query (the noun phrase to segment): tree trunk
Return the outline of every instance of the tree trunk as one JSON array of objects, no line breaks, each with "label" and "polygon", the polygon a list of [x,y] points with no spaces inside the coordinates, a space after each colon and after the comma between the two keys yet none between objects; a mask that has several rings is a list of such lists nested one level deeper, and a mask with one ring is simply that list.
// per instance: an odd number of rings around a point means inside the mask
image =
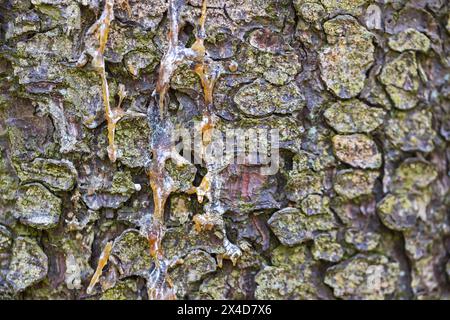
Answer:
[{"label": "tree trunk", "polygon": [[1,0],[0,13],[0,299],[449,299],[450,254],[449,186],[450,134],[449,50],[450,22],[448,2],[437,0],[208,0]]}]

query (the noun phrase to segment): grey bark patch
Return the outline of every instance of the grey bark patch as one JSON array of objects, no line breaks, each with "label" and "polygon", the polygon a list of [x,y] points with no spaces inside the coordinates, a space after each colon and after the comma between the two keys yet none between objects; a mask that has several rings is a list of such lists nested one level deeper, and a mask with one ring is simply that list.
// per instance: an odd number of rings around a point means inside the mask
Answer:
[{"label": "grey bark patch", "polygon": [[49,229],[55,227],[59,221],[61,213],[61,207],[62,203],[61,199],[52,194],[48,189],[39,184],[31,184],[21,188],[16,210],[15,215],[22,223],[38,229]]},{"label": "grey bark patch", "polygon": [[19,237],[14,240],[13,253],[8,273],[6,279],[13,287],[14,291],[19,292],[36,283],[43,279],[47,275],[48,269],[48,258],[34,239],[23,237]]}]

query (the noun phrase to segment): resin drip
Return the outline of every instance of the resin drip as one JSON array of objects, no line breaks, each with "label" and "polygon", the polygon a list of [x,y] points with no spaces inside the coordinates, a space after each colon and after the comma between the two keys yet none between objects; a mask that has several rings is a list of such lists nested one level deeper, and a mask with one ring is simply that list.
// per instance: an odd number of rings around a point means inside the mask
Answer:
[{"label": "resin drip", "polygon": [[202,11],[196,36],[196,40],[192,47],[193,50],[197,52],[199,58],[194,70],[201,80],[204,96],[204,102],[205,106],[202,116],[202,121],[197,129],[202,137],[200,155],[204,162],[207,169],[207,173],[202,180],[198,187],[194,187],[189,191],[196,194],[199,202],[202,203],[205,196],[209,200],[205,207],[205,213],[195,215],[193,219],[196,231],[211,230],[215,227],[222,231],[224,252],[217,255],[219,264],[221,267],[223,258],[230,259],[234,266],[242,253],[240,249],[229,241],[226,235],[225,225],[223,219],[223,209],[219,204],[219,200],[216,194],[211,190],[221,190],[222,181],[219,176],[220,171],[225,168],[221,160],[217,161],[212,154],[208,154],[207,149],[213,139],[215,128],[219,118],[214,114],[213,95],[214,86],[220,77],[223,71],[222,67],[207,56],[204,44],[204,40],[206,36],[205,26],[206,18],[206,0],[202,2]]},{"label": "resin drip", "polygon": [[[77,67],[83,67],[88,61],[88,55],[92,56],[92,65],[101,78],[102,86],[102,99],[105,111],[105,118],[107,123],[108,137],[108,145],[107,150],[109,159],[113,162],[115,162],[117,157],[117,148],[115,144],[115,131],[117,122],[123,117],[124,113],[120,106],[125,96],[125,90],[119,90],[119,97],[120,101],[118,106],[114,109],[111,108],[110,103],[110,95],[108,82],[106,77],[104,53],[106,46],[111,23],[114,19],[114,0],[106,0],[102,14],[99,18],[89,29],[86,34],[86,48],[80,57],[77,63]],[[123,5],[128,2],[121,0],[118,4]]]},{"label": "resin drip", "polygon": [[112,250],[113,244],[112,240],[105,245],[105,246],[99,258],[98,264],[95,272],[93,276],[87,289],[87,293],[90,294],[92,293],[94,287],[97,283],[98,282],[103,270],[109,259]]},{"label": "resin drip", "polygon": [[[88,55],[92,58],[92,65],[101,78],[102,86],[102,99],[105,111],[105,118],[107,122],[108,138],[108,145],[107,150],[109,159],[113,162],[116,162],[115,130],[117,122],[123,117],[124,113],[121,105],[126,95],[125,87],[121,84],[119,86],[119,102],[117,108],[112,109],[110,105],[110,96],[108,82],[106,76],[104,53],[106,46],[111,22],[114,20],[114,0],[106,0],[102,14],[99,18],[88,30],[86,34],[86,46],[77,63],[77,67],[82,67],[86,65],[88,61]],[[108,262],[111,251],[113,246],[112,242],[108,242],[104,248],[98,262],[96,270],[87,289],[87,293],[91,294],[101,275],[103,269]],[[120,6],[128,5],[127,0],[118,0]]]},{"label": "resin drip", "polygon": [[186,61],[192,61],[196,56],[196,52],[189,48],[180,47],[178,43],[179,37],[179,21],[180,11],[184,4],[182,0],[170,0],[168,15],[169,20],[168,49],[161,62],[154,95],[158,108],[158,115],[152,110],[148,110],[152,129],[151,148],[153,158],[149,170],[149,179],[153,194],[154,208],[151,225],[147,235],[150,248],[150,253],[155,262],[155,266],[152,271],[148,283],[147,282],[149,299],[175,299],[175,290],[167,271],[171,264],[164,256],[161,244],[165,232],[164,215],[164,208],[170,194],[178,189],[176,183],[167,171],[165,166],[167,161],[171,160],[179,167],[190,163],[176,151],[172,141],[172,135],[174,128],[173,122],[167,114],[166,105],[166,98],[171,78],[178,65]]},{"label": "resin drip", "polygon": [[190,48],[179,46],[179,27],[180,11],[184,4],[183,0],[170,0],[169,5],[169,18],[168,49],[161,62],[156,86],[154,94],[155,101],[158,106],[158,115],[153,111],[149,110],[149,115],[152,121],[152,133],[151,142],[153,159],[149,171],[149,177],[154,199],[154,212],[150,229],[147,235],[150,247],[150,253],[156,262],[148,284],[148,292],[151,299],[175,298],[175,292],[172,282],[166,273],[173,263],[165,259],[161,243],[165,233],[164,214],[164,208],[167,200],[171,193],[177,191],[177,186],[165,167],[166,161],[171,160],[178,166],[191,165],[175,149],[171,140],[174,125],[167,112],[167,95],[171,79],[178,66],[183,63],[188,63],[192,65],[195,72],[200,78],[203,89],[205,106],[202,112],[202,120],[199,126],[194,129],[201,133],[202,138],[199,155],[204,161],[208,171],[198,187],[193,187],[187,192],[197,194],[198,200],[201,204],[206,196],[210,201],[205,205],[206,213],[194,217],[195,228],[199,232],[217,227],[221,230],[223,235],[224,249],[219,255],[219,259],[228,258],[232,260],[234,264],[241,253],[240,249],[227,240],[223,218],[223,213],[218,206],[211,191],[215,187],[220,187],[221,181],[218,175],[219,171],[215,162],[207,159],[206,150],[212,139],[213,130],[217,122],[217,118],[213,112],[213,89],[222,72],[222,67],[207,57],[204,42],[206,36],[205,27],[207,8],[207,1],[203,0],[201,12],[194,43]]}]

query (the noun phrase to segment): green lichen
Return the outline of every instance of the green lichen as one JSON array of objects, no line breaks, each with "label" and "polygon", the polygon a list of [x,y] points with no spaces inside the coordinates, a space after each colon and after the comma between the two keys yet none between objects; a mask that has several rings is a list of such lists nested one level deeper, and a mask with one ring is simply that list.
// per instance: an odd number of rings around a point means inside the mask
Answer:
[{"label": "green lichen", "polygon": [[237,269],[232,269],[227,272],[224,270],[214,273],[203,281],[200,286],[197,293],[192,297],[195,299],[209,300],[228,299],[242,299],[249,298],[248,291],[244,284],[244,280],[248,273],[244,273]]},{"label": "green lichen", "polygon": [[372,35],[352,17],[347,15],[342,15],[334,18],[324,23],[324,30],[327,35],[327,39],[330,44],[322,48],[319,53],[319,58],[321,74],[323,80],[331,91],[338,97],[347,99],[357,96],[363,88],[366,76],[365,73],[370,67],[374,60],[374,47],[371,40]]},{"label": "green lichen", "polygon": [[356,99],[355,99],[345,101],[336,103],[332,105],[324,112],[324,116],[328,124],[339,133],[368,133],[378,128],[383,123],[386,112],[379,108],[370,107],[361,101]]},{"label": "green lichen", "polygon": [[278,87],[262,81],[256,81],[251,84],[243,86],[235,95],[234,100],[240,110],[246,115],[258,117],[267,116],[274,113],[286,114],[301,110],[304,105],[304,99],[299,89],[295,84],[291,83],[281,87]]},{"label": "green lichen", "polygon": [[124,279],[126,280],[119,281],[114,287],[107,290],[102,293],[100,300],[139,300],[139,294],[138,290],[137,281],[133,279]]},{"label": "green lichen", "polygon": [[58,29],[56,29],[46,32],[37,34],[29,41],[22,41],[17,43],[17,50],[16,54],[17,58],[13,66],[14,74],[20,78],[19,83],[24,84],[31,84],[43,81],[58,83],[62,81],[66,69],[62,63],[66,60],[72,59],[72,49],[73,43],[70,41],[68,36]]},{"label": "green lichen", "polygon": [[437,133],[433,130],[432,123],[432,113],[425,109],[423,110],[415,110],[411,112],[404,112],[398,111],[393,113],[391,118],[386,122],[386,134],[388,138],[394,146],[399,148],[404,151],[414,151],[431,152],[434,148],[434,139]]},{"label": "green lichen", "polygon": [[407,110],[411,109],[415,107],[419,101],[419,100],[416,93],[407,91],[396,87],[391,85],[387,85],[386,90],[395,107],[400,110]]},{"label": "green lichen", "polygon": [[133,276],[131,275],[148,276],[148,271],[151,267],[152,261],[148,251],[148,242],[146,238],[134,230],[128,230],[115,240],[111,253],[118,261],[119,273],[122,277]]},{"label": "green lichen", "polygon": [[336,240],[336,232],[320,234],[314,238],[314,243],[311,251],[315,260],[322,260],[332,262],[338,262],[343,258],[344,254],[344,250],[340,244]]},{"label": "green lichen", "polygon": [[303,245],[295,246],[291,247],[280,245],[273,250],[271,254],[271,261],[273,265],[278,266],[286,266],[299,265],[304,263],[308,261],[311,257],[311,255],[307,248],[307,246]]},{"label": "green lichen", "polygon": [[189,91],[202,92],[202,88],[200,79],[195,72],[195,71],[190,68],[187,64],[182,64],[184,65],[179,66],[176,70],[171,78],[171,88],[182,91]]},{"label": "green lichen", "polygon": [[382,156],[378,149],[377,145],[375,143],[369,136],[362,134],[355,134],[351,135],[335,135],[332,139],[334,152],[338,159],[354,167],[365,169],[376,169],[381,167],[382,161]]},{"label": "green lichen", "polygon": [[[95,128],[99,126],[104,119],[104,113],[102,101],[102,93],[101,84],[96,72],[82,70],[77,68],[68,70],[64,77],[65,88],[59,89],[70,109],[75,114],[80,118],[82,123],[88,128]],[[114,81],[110,83],[110,97],[113,98],[116,91]],[[113,105],[114,101],[112,100],[109,102]]]},{"label": "green lichen", "polygon": [[33,32],[37,32],[40,30],[40,26],[39,17],[35,11],[30,11],[24,15],[20,15],[8,22],[6,29],[5,38],[8,39],[12,39],[20,36],[27,33]]},{"label": "green lichen", "polygon": [[130,172],[126,171],[121,171],[119,172],[118,172],[113,176],[111,188],[108,190],[112,193],[115,194],[130,195],[136,191],[136,186],[133,182]]},{"label": "green lichen", "polygon": [[203,279],[207,275],[217,270],[216,260],[209,254],[201,250],[194,250],[187,255],[187,256],[183,258],[183,263],[170,271],[170,275],[173,280],[176,284],[177,296],[183,298],[188,294],[193,284],[197,283]]},{"label": "green lichen", "polygon": [[300,201],[308,195],[313,194],[321,194],[323,191],[323,181],[324,177],[321,172],[315,172],[311,170],[304,170],[300,171],[293,171],[289,172],[288,176],[288,180],[286,184],[286,188],[287,194],[288,199],[292,201]]},{"label": "green lichen", "polygon": [[[275,55],[269,53],[265,53],[259,55],[257,60],[260,68],[262,69],[261,72],[265,80],[275,85],[284,85],[293,80],[297,73],[300,71],[301,67],[297,54]],[[256,68],[256,71],[259,71],[258,68]]]},{"label": "green lichen", "polygon": [[[105,147],[107,141],[101,81],[89,58],[98,62],[98,32],[86,31],[100,13],[104,0],[10,0],[2,19],[3,43],[0,55],[0,299],[148,299],[164,280],[156,274],[166,269],[178,299],[445,299],[448,295],[446,273],[450,273],[446,243],[448,239],[448,157],[448,62],[445,55],[448,44],[449,18],[443,1],[428,1],[427,6],[405,1],[332,0],[208,0],[205,28],[199,22],[203,0],[107,0],[115,12],[106,44],[103,82],[109,84],[110,105],[123,101],[116,129],[117,162],[109,162]],[[157,215],[149,186],[148,173],[159,153],[150,150],[160,139],[168,142],[172,126],[193,129],[193,123],[203,117],[214,119],[214,127],[222,133],[240,128],[238,138],[252,129],[279,129],[279,172],[270,176],[261,175],[259,164],[214,166],[209,160],[201,164],[167,161],[161,165],[163,189],[170,193],[160,220],[168,228],[161,243],[165,260],[154,261],[149,252],[149,229]],[[186,54],[168,82],[166,117],[157,116],[158,89],[154,90],[161,71],[179,63],[160,58],[169,50],[169,39],[177,33],[178,37],[171,45]],[[204,92],[197,72],[203,61],[207,70],[221,73],[205,111]],[[93,267],[106,243],[113,244],[112,252],[101,271],[94,295],[86,296],[86,287],[94,272]],[[198,198],[191,194],[202,176],[212,177],[210,197]],[[193,54],[190,46],[204,41],[206,56]],[[181,10],[177,26],[171,25],[171,13]],[[122,87],[127,89],[126,99],[117,94]],[[230,253],[242,253],[238,261]]]},{"label": "green lichen", "polygon": [[160,58],[156,53],[156,51],[146,50],[135,50],[130,52],[129,52],[124,55],[124,63],[128,72],[134,77],[137,78],[144,73],[151,72],[155,69],[160,59]]},{"label": "green lichen", "polygon": [[170,221],[169,223],[173,223],[177,225],[182,225],[190,221],[194,213],[190,199],[184,195],[175,195],[170,198],[170,206],[171,210]]},{"label": "green lichen", "polygon": [[300,300],[326,298],[324,287],[320,282],[317,271],[317,265],[313,262],[311,254],[306,246],[286,247],[280,246],[275,248],[272,254],[272,258],[273,266],[267,266],[258,272],[255,278],[257,286],[255,293],[256,299],[302,299]]},{"label": "green lichen", "polygon": [[332,13],[340,12],[345,13],[355,14],[356,15],[361,13],[363,5],[370,1],[366,0],[319,0],[322,4],[327,10],[327,12]]},{"label": "green lichen", "polygon": [[12,174],[11,165],[7,162],[7,158],[0,152],[1,157],[0,158],[0,199],[4,201],[10,200],[14,200],[16,191],[19,186],[19,180],[16,176]]},{"label": "green lichen", "polygon": [[128,119],[124,119],[118,122],[116,129],[115,140],[117,147],[117,159],[124,164],[131,168],[142,167],[148,164],[150,156],[150,152],[148,144],[150,133],[147,120],[143,118]]},{"label": "green lichen", "polygon": [[375,182],[379,175],[379,172],[374,171],[355,170],[352,169],[348,170],[342,170],[337,173],[335,177],[334,185],[334,189],[338,195],[348,199],[354,199],[360,197],[364,195],[368,195],[372,194]]},{"label": "green lichen", "polygon": [[4,226],[0,225],[0,253],[5,253],[11,249],[12,245],[12,235],[10,231]]},{"label": "green lichen", "polygon": [[124,170],[126,171],[116,171],[112,177],[112,181],[104,184],[99,180],[93,180],[94,185],[83,190],[82,196],[83,200],[88,207],[93,210],[97,210],[103,207],[106,208],[112,208],[117,209],[132,196],[132,194],[140,190],[142,185],[133,182],[133,178],[130,171]]},{"label": "green lichen", "polygon": [[379,216],[384,224],[391,229],[401,231],[408,230],[414,227],[419,217],[424,221],[427,221],[426,212],[426,208],[430,200],[430,196],[427,192],[419,195],[400,193],[402,194],[388,194],[381,200],[377,206],[377,211]]},{"label": "green lichen", "polygon": [[111,24],[111,28],[108,37],[108,41],[105,52],[105,60],[117,63],[123,61],[125,55],[133,51],[141,51],[146,52],[146,57],[153,60],[157,54],[156,48],[153,44],[152,40],[148,33],[138,28],[131,28],[127,26],[124,26],[114,20]]},{"label": "green lichen", "polygon": [[371,255],[359,254],[347,260],[330,268],[326,271],[325,283],[332,287],[335,295],[340,298],[347,299],[384,299],[395,292],[400,272],[399,264],[382,255]]},{"label": "green lichen", "polygon": [[32,184],[21,188],[20,195],[17,202],[17,209],[14,215],[23,223],[38,229],[49,229],[54,227],[58,224],[61,213],[61,209],[62,201],[43,186],[39,184]]},{"label": "green lichen", "polygon": [[311,23],[318,22],[326,15],[326,11],[324,7],[317,1],[309,1],[297,0],[295,1],[294,2],[294,6],[299,15],[301,15],[307,22]]},{"label": "green lichen", "polygon": [[431,164],[418,159],[410,158],[401,163],[395,171],[393,179],[392,191],[400,191],[402,190],[407,191],[411,190],[424,188],[431,184],[437,177],[438,174],[436,168]]},{"label": "green lichen", "polygon": [[303,199],[300,206],[302,210],[305,214],[310,215],[327,214],[330,212],[329,205],[329,201],[330,201],[329,197],[312,194]]},{"label": "green lichen", "polygon": [[25,162],[16,163],[17,174],[22,182],[33,182],[33,181],[41,183],[55,191],[67,191],[72,189],[75,184],[77,176],[77,171],[71,162],[67,160],[60,160],[36,158],[31,163]]},{"label": "green lichen", "polygon": [[293,117],[280,117],[276,115],[272,115],[263,119],[257,118],[246,118],[230,123],[219,124],[217,128],[226,134],[225,130],[230,129],[238,130],[240,129],[247,130],[251,129],[272,130],[278,130],[280,148],[291,150],[294,152],[299,152],[299,146],[301,142],[302,135],[305,130]]},{"label": "green lichen", "polygon": [[365,252],[366,251],[370,251],[376,249],[380,241],[381,235],[378,233],[371,232],[367,230],[361,230],[357,228],[350,228],[345,231],[345,241],[350,244],[351,244],[356,248],[361,251]]},{"label": "green lichen", "polygon": [[38,244],[36,240],[24,237],[17,237],[14,241],[14,243],[12,251],[13,253],[6,279],[11,285],[15,292],[21,292],[21,291],[45,278],[48,271],[48,258]]},{"label": "green lichen", "polygon": [[409,51],[401,54],[385,64],[380,75],[380,80],[384,85],[389,86],[393,86],[397,88],[402,89],[406,91],[417,92],[419,85],[419,78],[417,68],[417,63],[415,53]]},{"label": "green lichen", "polygon": [[403,52],[408,50],[426,52],[430,49],[430,40],[427,36],[420,32],[412,28],[409,28],[389,38],[388,44],[390,48],[394,50],[399,52]]},{"label": "green lichen", "polygon": [[330,213],[318,215],[308,216],[304,214],[299,210],[295,208],[285,208],[274,213],[268,221],[269,226],[283,245],[292,246],[314,238],[314,234],[318,231],[325,231],[330,230],[337,226],[333,215]]},{"label": "green lichen", "polygon": [[195,166],[191,164],[187,164],[177,165],[172,161],[168,161],[166,164],[166,169],[169,175],[174,182],[174,189],[182,191],[186,191],[190,189],[195,178],[196,170]]},{"label": "green lichen", "polygon": [[225,9],[229,17],[234,21],[241,24],[260,19],[268,19],[271,23],[279,28],[283,26],[282,20],[288,15],[289,9],[289,1],[285,0],[278,1],[256,0],[240,1],[242,0],[233,0],[228,2]]}]

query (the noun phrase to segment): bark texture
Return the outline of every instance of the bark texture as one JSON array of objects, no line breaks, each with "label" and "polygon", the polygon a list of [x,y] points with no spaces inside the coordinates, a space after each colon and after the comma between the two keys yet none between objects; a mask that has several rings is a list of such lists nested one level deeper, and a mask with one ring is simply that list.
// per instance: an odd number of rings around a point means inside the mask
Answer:
[{"label": "bark texture", "polygon": [[[0,299],[436,299],[449,298],[450,280],[449,162],[450,158],[450,25],[448,0],[211,0],[198,0],[0,0]],[[261,175],[261,164],[232,164],[221,167],[207,161],[197,166],[186,160],[167,144],[171,132],[181,125],[192,131],[239,129],[280,129],[280,170],[274,175]],[[203,134],[202,149],[211,141]]]}]

